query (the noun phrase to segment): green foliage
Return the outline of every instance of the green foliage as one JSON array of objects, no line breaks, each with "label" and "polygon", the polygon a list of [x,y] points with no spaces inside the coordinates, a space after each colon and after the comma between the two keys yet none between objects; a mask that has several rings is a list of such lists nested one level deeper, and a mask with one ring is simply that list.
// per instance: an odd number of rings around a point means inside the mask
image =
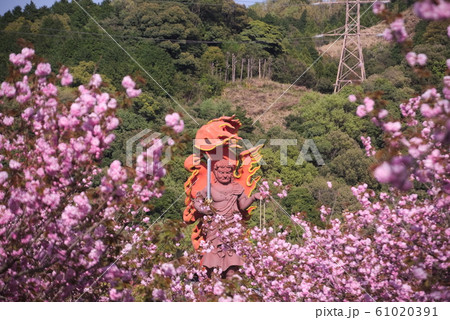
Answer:
[{"label": "green foliage", "polygon": [[338,129],[346,133],[355,140],[359,140],[360,136],[369,132],[370,128],[374,128],[367,119],[362,119],[356,116],[355,112],[356,108],[355,104],[349,102],[345,94],[323,95],[311,92],[302,96],[295,112],[286,118],[286,123],[287,127],[297,132],[306,138],[312,138],[326,134],[331,131]]},{"label": "green foliage", "polygon": [[133,100],[133,109],[134,113],[138,114],[148,122],[151,126],[151,128],[157,128],[164,124],[164,119],[160,116],[169,112],[170,107],[170,103],[165,99],[161,97],[156,97],[149,93],[145,92]]},{"label": "green foliage", "polygon": [[311,193],[307,188],[301,187],[293,187],[289,192],[287,197],[281,202],[288,212],[296,213],[299,212],[305,212],[315,217],[319,216],[318,208],[318,203]]},{"label": "green foliage", "polygon": [[316,78],[315,77],[315,72],[311,69],[307,70],[308,65],[303,62],[288,55],[284,54],[275,60],[273,67],[273,80],[284,83],[293,83],[297,78],[301,77],[296,83],[296,85],[302,85],[310,88],[314,87]]},{"label": "green foliage", "polygon": [[220,100],[208,99],[193,108],[193,109],[197,114],[198,117],[208,121],[212,119],[220,117],[226,115],[231,115],[231,104],[225,100]]},{"label": "green foliage", "polygon": [[345,152],[346,150],[353,149],[359,149],[358,143],[347,134],[339,130],[334,130],[323,136],[319,136],[314,139],[316,145],[322,156],[325,161],[331,160]]},{"label": "green foliage", "polygon": [[[304,185],[318,205],[320,204],[332,209],[334,213],[338,215],[345,210],[354,210],[359,209],[359,203],[353,195],[348,185],[341,179],[330,175],[325,174],[318,177],[311,182]],[[332,188],[328,188],[327,181],[332,182]]]},{"label": "green foliage", "polygon": [[204,98],[211,98],[211,97],[220,95],[225,85],[225,84],[219,77],[208,74],[206,74],[201,77],[199,82]]},{"label": "green foliage", "polygon": [[[85,62],[87,61],[82,61],[77,65],[70,69],[70,71],[73,77],[73,85],[77,86],[89,83],[90,80],[93,74],[97,73],[97,66],[95,62],[91,61]],[[111,84],[113,81],[106,76],[101,74],[104,83]],[[113,92],[117,91],[115,87],[109,86],[107,91]]]},{"label": "green foliage", "polygon": [[162,215],[166,219],[181,220],[184,207],[184,197],[180,198],[180,193],[172,189],[166,188],[162,197],[152,199],[150,203],[155,207],[148,213],[152,217],[153,221]]},{"label": "green foliage", "polygon": [[181,52],[179,59],[175,60],[175,65],[177,69],[178,70],[184,73],[193,74],[195,74],[197,70],[198,71],[199,67],[197,59],[195,58],[193,54],[187,52],[183,52],[182,54]]},{"label": "green foliage", "polygon": [[121,109],[116,112],[120,120],[120,124],[113,132],[116,136],[116,137],[110,148],[104,152],[105,157],[103,160],[102,165],[107,166],[113,161],[117,159],[122,163],[126,163],[126,140],[137,134],[143,130],[148,128],[149,126],[145,119],[141,116],[135,113],[128,109]]},{"label": "green foliage", "polygon": [[366,72],[368,76],[374,74],[378,74],[383,72],[387,68],[396,65],[400,64],[403,57],[397,47],[392,47],[388,45],[382,45],[384,44],[373,47],[369,50],[365,49],[363,51],[365,62]]},{"label": "green foliage", "polygon": [[213,66],[217,68],[223,68],[225,64],[225,57],[223,53],[219,47],[211,46],[204,53],[201,58],[202,65],[205,71],[207,72],[211,72],[211,67]]},{"label": "green foliage", "polygon": [[[177,40],[182,39],[199,39],[199,31],[197,27],[200,21],[199,17],[188,9],[188,7],[180,3],[149,2],[142,0],[137,1],[119,1],[115,2],[117,16],[110,20],[111,27],[118,27],[120,31],[127,35],[138,36],[162,40],[158,45],[167,51],[173,58],[177,58],[181,51],[181,47]],[[123,20],[122,24],[116,23]]]},{"label": "green foliage", "polygon": [[283,52],[283,48],[280,38],[281,40],[283,36],[280,28],[277,27],[258,20],[253,20],[245,30],[240,33],[240,36],[243,41],[256,41],[269,53],[275,55],[279,54]]},{"label": "green foliage", "polygon": [[[133,53],[139,63],[147,73],[151,75],[152,78],[158,82],[159,86],[151,79],[147,76],[148,81],[145,88],[160,96],[165,96],[165,92],[160,87],[173,94],[174,88],[172,87],[173,79],[176,73],[176,69],[174,64],[174,60],[162,49],[148,42],[142,42],[134,47]],[[134,64],[132,69],[121,74],[128,74],[133,73],[130,71],[137,71],[142,72],[138,66]]]},{"label": "green foliage", "polygon": [[362,183],[367,183],[371,188],[377,185],[369,170],[370,166],[374,161],[365,156],[364,152],[358,148],[354,148],[345,151],[341,154],[335,157],[329,164],[332,173],[338,177],[343,178],[348,185],[355,186]]}]

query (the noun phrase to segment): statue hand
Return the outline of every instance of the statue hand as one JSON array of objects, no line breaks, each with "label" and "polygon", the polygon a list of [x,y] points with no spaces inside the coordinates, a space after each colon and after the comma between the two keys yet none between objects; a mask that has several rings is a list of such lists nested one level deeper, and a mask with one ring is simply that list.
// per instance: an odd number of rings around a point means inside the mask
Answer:
[{"label": "statue hand", "polygon": [[194,206],[197,211],[203,214],[208,215],[212,215],[213,213],[210,207],[210,203],[206,203],[206,201],[201,201],[197,200],[194,202]]},{"label": "statue hand", "polygon": [[258,192],[254,194],[253,197],[254,200],[261,200],[263,199],[261,194]]}]

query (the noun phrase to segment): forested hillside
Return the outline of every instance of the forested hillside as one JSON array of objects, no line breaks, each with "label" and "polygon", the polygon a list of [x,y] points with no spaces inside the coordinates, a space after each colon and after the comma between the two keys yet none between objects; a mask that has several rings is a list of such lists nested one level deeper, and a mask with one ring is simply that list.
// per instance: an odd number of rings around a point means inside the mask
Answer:
[{"label": "forested hillside", "polygon": [[[309,162],[298,166],[288,162],[288,166],[279,166],[280,147],[268,145],[262,150],[268,165],[263,166],[263,176],[268,179],[281,179],[290,183],[290,193],[283,203],[291,212],[307,211],[311,220],[320,224],[318,208],[320,203],[342,209],[357,206],[349,187],[364,181],[377,191],[382,187],[372,178],[369,170],[372,160],[366,157],[360,137],[370,135],[376,148],[382,147],[381,131],[368,120],[355,115],[355,105],[346,99],[351,90],[344,89],[340,94],[331,94],[337,71],[337,59],[326,54],[321,57],[317,48],[335,40],[313,36],[341,27],[344,22],[344,7],[337,5],[313,6],[306,1],[278,0],[246,7],[229,0],[181,0],[177,1],[127,0],[107,0],[99,5],[89,0],[79,0],[80,5],[116,40],[117,44],[75,3],[63,0],[50,7],[37,8],[32,2],[23,9],[17,7],[0,17],[0,77],[7,77],[9,52],[20,52],[19,40],[31,43],[39,54],[47,58],[52,65],[63,64],[69,67],[76,85],[87,83],[93,73],[100,73],[113,92],[125,74],[135,74],[142,82],[143,93],[129,109],[120,111],[121,124],[115,131],[117,138],[102,163],[108,166],[113,159],[125,160],[124,144],[127,139],[146,127],[158,131],[163,123],[162,115],[172,110],[183,113],[168,93],[202,124],[215,117],[236,114],[243,122],[243,135],[254,143],[267,137],[297,139],[299,145],[288,148],[289,160],[295,162],[305,139],[313,139],[326,163],[322,166]],[[441,79],[446,69],[445,58],[450,56],[449,40],[446,34],[446,21],[421,22],[414,26],[414,51],[426,53],[433,77],[423,80],[411,77],[412,72],[405,63],[399,45],[386,43],[364,50],[368,79],[361,86],[351,89],[361,92],[382,91],[390,114],[399,116],[398,103],[427,84],[442,88]],[[187,176],[182,164],[191,147],[189,142],[198,126],[185,114],[187,147],[177,151],[172,161],[170,174],[165,178],[166,196],[154,202],[156,213],[170,206],[183,191],[183,183]],[[303,73],[294,86],[254,127],[250,124]],[[363,5],[361,22],[366,28],[379,24],[381,20]],[[408,9],[413,1],[392,1],[389,8],[398,13]],[[180,218],[184,202],[178,200],[165,217]],[[123,47],[158,83],[154,81],[118,46]],[[280,215],[271,217],[275,209],[269,209],[268,221],[287,218]],[[334,182],[333,192],[327,188],[325,181]]]}]

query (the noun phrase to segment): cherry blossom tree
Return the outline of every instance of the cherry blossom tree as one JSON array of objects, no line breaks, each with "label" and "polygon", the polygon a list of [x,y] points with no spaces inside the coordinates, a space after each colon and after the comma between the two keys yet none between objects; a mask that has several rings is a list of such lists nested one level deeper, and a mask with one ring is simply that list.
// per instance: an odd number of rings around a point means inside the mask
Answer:
[{"label": "cherry blossom tree", "polygon": [[[65,300],[118,301],[129,300],[162,301],[448,301],[449,235],[448,214],[450,210],[450,69],[443,78],[443,90],[427,88],[399,106],[402,117],[396,120],[385,108],[380,94],[350,95],[349,100],[355,103],[355,114],[368,118],[383,131],[385,147],[377,151],[371,144],[371,137],[361,137],[367,156],[374,157],[377,163],[371,169],[376,179],[387,187],[385,192],[376,192],[364,184],[351,188],[361,207],[357,210],[337,213],[323,205],[320,209],[324,229],[305,220],[306,213],[289,213],[294,226],[302,230],[295,242],[287,240],[291,229],[284,226],[245,229],[238,214],[231,223],[218,216],[204,216],[205,227],[214,218],[221,226],[222,242],[235,250],[246,261],[240,272],[230,280],[222,279],[218,269],[210,278],[199,263],[201,252],[210,249],[208,243],[202,243],[199,252],[180,250],[183,231],[181,222],[169,221],[164,225],[150,225],[145,213],[151,210],[147,200],[161,196],[161,179],[166,173],[160,161],[164,146],[158,139],[136,158],[136,168],[125,167],[117,160],[103,170],[99,165],[102,154],[115,138],[112,131],[120,124],[115,111],[129,99],[141,94],[131,77],[125,77],[122,83],[127,92],[115,96],[102,92],[101,75],[94,75],[88,85],[80,86],[73,101],[63,102],[58,99],[58,85],[69,86],[73,78],[64,66],[54,75],[50,64],[40,61],[32,48],[24,48],[20,54],[11,54],[11,75],[1,84],[0,185],[0,300]],[[384,6],[377,4],[373,10],[387,21],[385,38],[402,44],[407,63],[421,76],[426,74],[427,56],[410,51],[403,19],[388,12]],[[416,1],[415,14],[424,19],[446,19],[448,2],[441,0]],[[275,190],[279,198],[286,197],[287,189],[280,180],[270,185],[267,180],[259,187],[267,201],[277,201],[269,194]],[[166,116],[166,124],[174,134],[181,132],[185,126],[178,113]]]},{"label": "cherry blossom tree", "polygon": [[[135,267],[155,252],[148,229],[141,226],[149,222],[142,215],[148,208],[148,200],[162,195],[160,185],[166,170],[159,164],[163,145],[157,138],[142,154],[138,155],[135,168],[124,167],[119,161],[113,161],[109,167],[103,170],[99,165],[103,153],[115,139],[113,130],[120,124],[115,111],[128,99],[140,95],[140,90],[128,75],[122,81],[128,97],[123,94],[113,96],[102,91],[102,80],[100,74],[94,74],[89,84],[79,86],[74,101],[62,102],[58,99],[59,86],[69,86],[73,80],[68,68],[62,67],[55,76],[50,64],[41,61],[32,48],[24,47],[20,54],[10,54],[11,74],[1,85],[0,94],[1,113],[0,156],[0,300],[76,300],[81,296],[89,300],[132,300],[131,291],[122,285],[129,282],[139,269]],[[145,256],[134,255],[132,262],[118,263],[131,250],[145,250]]]}]

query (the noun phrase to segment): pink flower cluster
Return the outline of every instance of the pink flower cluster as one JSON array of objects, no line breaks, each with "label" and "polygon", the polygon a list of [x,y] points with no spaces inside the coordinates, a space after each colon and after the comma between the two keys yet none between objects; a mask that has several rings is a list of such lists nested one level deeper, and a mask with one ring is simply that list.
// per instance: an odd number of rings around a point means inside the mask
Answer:
[{"label": "pink flower cluster", "polygon": [[[399,121],[391,122],[383,122],[380,118],[375,123],[380,126],[389,137],[387,147],[394,156],[377,167],[374,172],[374,176],[379,182],[389,184],[401,190],[409,190],[413,186],[411,181],[415,180],[425,183],[438,180],[447,187],[449,180],[448,173],[450,168],[448,164],[448,147],[450,143],[450,105],[447,95],[443,100],[435,87],[427,90],[420,96],[410,99],[408,103],[401,104],[400,109],[405,121],[409,126],[413,126],[419,134],[409,135],[401,130],[402,126]],[[425,120],[420,123],[416,118],[416,114],[419,109]],[[450,196],[443,202],[450,203]]]},{"label": "pink flower cluster", "polygon": [[375,169],[374,174],[375,178],[381,183],[390,184],[401,190],[408,190],[412,188],[412,184],[410,180],[410,167],[412,164],[412,158],[407,156],[398,156],[393,158],[388,162],[384,162]]},{"label": "pink flower cluster", "polygon": [[136,83],[132,80],[130,76],[125,76],[123,80],[122,81],[122,85],[126,90],[126,92],[129,98],[134,98],[138,96],[142,93],[142,90],[140,89],[135,89]]},{"label": "pink flower cluster", "polygon": [[357,97],[356,96],[352,94],[353,95],[349,95],[348,98],[351,103],[352,101],[352,103],[357,101]]},{"label": "pink flower cluster", "polygon": [[414,13],[419,17],[423,19],[431,20],[435,20],[446,19],[450,18],[450,3],[445,0],[423,0],[417,1],[414,5]]},{"label": "pink flower cluster", "polygon": [[357,109],[356,113],[359,117],[363,117],[369,113],[370,113],[373,111],[374,107],[375,104],[373,100],[368,97],[367,96],[364,100],[364,104],[358,106]]},{"label": "pink flower cluster", "polygon": [[23,48],[21,52],[22,53],[17,54],[11,53],[9,57],[10,62],[14,65],[22,68],[19,69],[22,74],[26,74],[30,72],[32,67],[32,64],[30,60],[32,59],[35,53],[34,49],[28,48]]},{"label": "pink flower cluster", "polygon": [[264,198],[266,202],[268,202],[270,198],[270,187],[268,181],[264,180],[260,186],[259,189],[259,191],[263,200]]},{"label": "pink flower cluster", "polygon": [[[248,238],[243,236],[241,227],[224,219],[215,218],[222,227],[219,236],[222,242],[245,258],[243,269],[231,281],[221,279],[219,269],[209,279],[198,264],[199,255],[185,253],[181,259],[156,264],[143,285],[152,288],[151,300],[160,301],[445,301],[450,297],[445,285],[445,270],[449,267],[446,237],[450,231],[445,225],[447,207],[434,207],[430,199],[419,200],[416,194],[406,195],[381,193],[377,195],[364,184],[351,189],[361,206],[360,210],[343,213],[343,220],[330,218],[331,208],[320,208],[322,219],[330,219],[327,228],[323,229],[306,222],[299,214],[292,216],[292,222],[303,229],[301,244],[288,241],[289,230],[276,231],[273,227],[260,229],[253,227]],[[195,274],[198,278],[198,283],[192,283]],[[208,244],[203,242],[203,248],[208,248]]]},{"label": "pink flower cluster", "polygon": [[424,54],[417,54],[414,52],[408,52],[405,57],[408,63],[411,67],[413,67],[417,64],[424,67],[427,61],[427,56]]},{"label": "pink flower cluster", "polygon": [[445,76],[443,79],[444,86],[443,91],[443,92],[445,99],[450,100],[450,76]]},{"label": "pink flower cluster", "polygon": [[273,193],[276,193],[277,197],[281,199],[287,197],[288,193],[288,186],[283,186],[281,179],[278,179],[272,183],[275,188],[275,190],[271,190],[268,180],[264,180],[259,187],[259,191],[261,195],[262,199],[263,199],[267,202],[269,202],[270,198],[271,198]]},{"label": "pink flower cluster", "polygon": [[388,41],[394,41],[394,40],[400,43],[405,41],[407,39],[408,35],[404,25],[404,20],[401,18],[396,18],[394,22],[391,23],[389,28],[386,28],[383,34],[384,38]]},{"label": "pink flower cluster", "polygon": [[373,157],[376,153],[375,149],[374,148],[371,143],[371,139],[372,138],[368,137],[361,136],[361,140],[365,148],[366,154],[369,157]]},{"label": "pink flower cluster", "polygon": [[274,181],[273,184],[276,188],[277,186],[279,193],[278,191],[277,196],[281,199],[287,197],[287,189],[283,187],[283,183],[282,183],[281,179],[277,179],[277,181]]},{"label": "pink flower cluster", "polygon": [[181,133],[184,129],[184,122],[181,118],[179,114],[175,112],[175,113],[170,114],[166,115],[165,119],[166,125],[172,128],[177,133]]},{"label": "pink flower cluster", "polygon": [[380,2],[381,1],[376,1],[373,5],[372,9],[374,14],[379,15],[377,14],[381,14],[385,9],[385,7],[384,3]]},{"label": "pink flower cluster", "polygon": [[[149,221],[135,217],[145,209],[150,210],[146,201],[162,194],[160,178],[166,172],[159,162],[161,149],[157,141],[142,154],[136,169],[123,167],[117,159],[104,170],[99,167],[104,152],[116,138],[112,132],[120,123],[116,116],[118,101],[108,94],[99,91],[103,79],[95,73],[88,86],[80,85],[76,99],[67,105],[58,101],[58,89],[49,77],[52,67],[47,63],[39,63],[34,74],[22,75],[16,72],[11,75],[12,82],[2,82],[0,89],[0,104],[12,106],[12,100],[16,100],[14,108],[18,115],[0,115],[0,236],[0,299],[11,301],[74,300],[131,300],[131,290],[122,288],[141,271],[130,266],[141,265],[157,251],[151,241],[152,236],[141,224]],[[34,56],[34,50],[25,48],[20,54],[11,54],[10,59],[16,68],[25,68]],[[73,80],[67,68],[63,66],[57,76],[63,85],[69,85]],[[129,244],[146,255],[129,257]],[[90,288],[101,275],[104,286]],[[111,264],[121,258],[120,267]],[[14,129],[16,124],[22,129],[19,133]],[[99,185],[94,183],[95,177],[102,181]]]}]

